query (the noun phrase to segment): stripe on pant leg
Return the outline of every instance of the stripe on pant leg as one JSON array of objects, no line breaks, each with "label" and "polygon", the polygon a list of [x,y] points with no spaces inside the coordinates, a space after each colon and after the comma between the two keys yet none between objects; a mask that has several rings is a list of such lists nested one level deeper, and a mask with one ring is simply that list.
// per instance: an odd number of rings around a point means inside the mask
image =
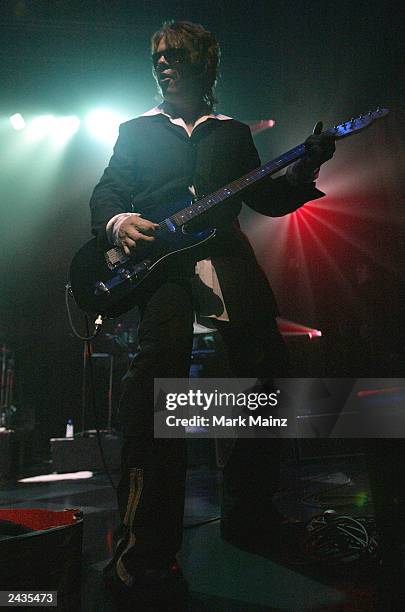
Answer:
[{"label": "stripe on pant leg", "polygon": [[126,511],[124,519],[124,525],[128,527],[129,531],[129,537],[127,545],[116,562],[116,569],[119,577],[127,586],[131,586],[134,578],[128,573],[122,560],[122,556],[135,545],[136,537],[133,528],[136,513],[139,503],[143,487],[143,469],[139,468],[130,468],[130,487]]}]

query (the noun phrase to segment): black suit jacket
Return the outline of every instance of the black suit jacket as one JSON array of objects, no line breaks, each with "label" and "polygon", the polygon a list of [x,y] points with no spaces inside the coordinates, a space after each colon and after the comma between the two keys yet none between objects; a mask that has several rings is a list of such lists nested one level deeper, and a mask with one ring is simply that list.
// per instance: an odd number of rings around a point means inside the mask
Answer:
[{"label": "black suit jacket", "polygon": [[[94,191],[90,202],[93,232],[102,243],[106,243],[105,227],[110,218],[121,212],[139,212],[146,220],[160,203],[181,200],[188,192],[188,186],[194,185],[199,195],[207,195],[259,166],[260,160],[248,126],[235,120],[209,119],[197,126],[190,137],[182,127],[174,125],[166,116],[160,114],[136,118],[121,125],[118,139],[108,166]],[[266,277],[258,264],[246,236],[241,232],[237,219],[243,201],[254,210],[268,216],[280,216],[293,211],[306,202],[324,196],[312,183],[298,187],[291,185],[284,175],[275,179],[268,178],[245,191],[242,197],[226,203],[217,211],[210,213],[210,223],[218,228],[217,237],[208,243],[205,255],[211,257],[220,282],[230,319],[236,322],[244,322],[248,316],[263,317],[277,314],[277,307]]]}]

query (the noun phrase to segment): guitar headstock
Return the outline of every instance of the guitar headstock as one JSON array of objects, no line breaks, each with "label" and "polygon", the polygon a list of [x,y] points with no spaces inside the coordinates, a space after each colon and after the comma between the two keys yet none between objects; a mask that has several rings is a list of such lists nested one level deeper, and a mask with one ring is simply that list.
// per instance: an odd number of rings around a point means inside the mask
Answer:
[{"label": "guitar headstock", "polygon": [[374,121],[385,116],[389,113],[389,109],[377,107],[375,110],[368,112],[341,124],[335,126],[332,129],[328,130],[334,134],[336,139],[339,139],[360,131],[371,125]]}]

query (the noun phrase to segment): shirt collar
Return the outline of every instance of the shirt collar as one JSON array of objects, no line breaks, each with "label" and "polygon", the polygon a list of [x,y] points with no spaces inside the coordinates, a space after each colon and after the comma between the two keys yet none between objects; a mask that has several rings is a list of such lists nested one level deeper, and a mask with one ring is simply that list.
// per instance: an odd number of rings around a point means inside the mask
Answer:
[{"label": "shirt collar", "polygon": [[[152,116],[156,115],[161,114],[167,117],[174,124],[183,127],[189,134],[186,124],[182,118],[173,118],[163,110],[162,103],[139,116]],[[212,112],[210,114],[204,115],[199,118],[194,125],[194,129],[200,124],[209,119],[224,120],[230,120],[233,118],[220,113]]]}]

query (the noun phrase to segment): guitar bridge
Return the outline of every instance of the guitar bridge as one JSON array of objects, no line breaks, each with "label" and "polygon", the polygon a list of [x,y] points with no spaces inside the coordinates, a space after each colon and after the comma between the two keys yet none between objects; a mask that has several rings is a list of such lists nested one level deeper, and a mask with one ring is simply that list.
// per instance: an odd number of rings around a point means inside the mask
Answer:
[{"label": "guitar bridge", "polygon": [[129,258],[120,247],[114,247],[105,252],[104,255],[105,261],[109,269],[112,270],[121,265],[129,260]]}]

